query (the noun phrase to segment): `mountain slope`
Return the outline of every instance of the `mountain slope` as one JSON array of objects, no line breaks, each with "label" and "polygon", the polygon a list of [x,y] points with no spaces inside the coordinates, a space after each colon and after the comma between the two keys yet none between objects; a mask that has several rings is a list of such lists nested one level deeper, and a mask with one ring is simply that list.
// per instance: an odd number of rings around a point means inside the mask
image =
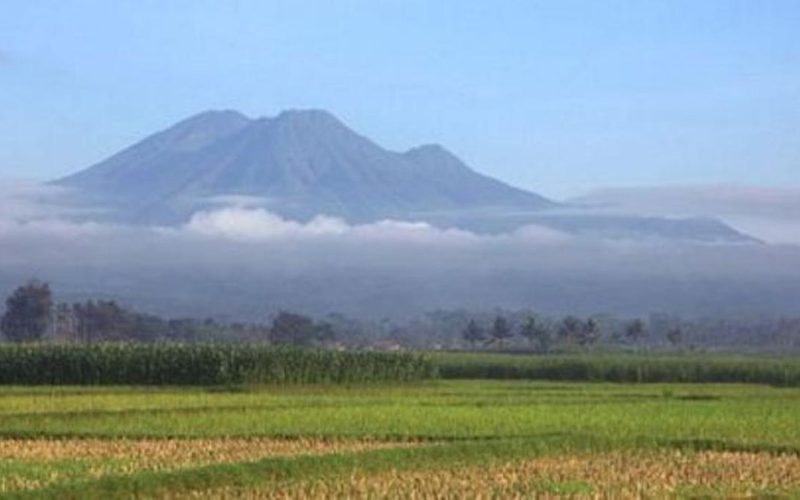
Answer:
[{"label": "mountain slope", "polygon": [[543,197],[475,172],[449,151],[438,145],[424,145],[402,153],[389,151],[351,130],[328,112],[318,110],[290,111],[271,118],[251,119],[235,111],[207,111],[153,135],[95,165],[54,183],[74,188],[84,203],[100,209],[95,216],[128,223],[181,224],[198,211],[219,206],[220,200],[243,196],[282,217],[304,221],[323,213],[357,223],[386,219],[425,221],[440,227],[456,227],[483,233],[509,232],[526,225],[535,224],[574,234],[616,238],[653,237],[671,239],[744,242],[753,240],[719,221],[693,218],[678,219],[613,215],[599,212],[550,210],[561,206]]},{"label": "mountain slope", "polygon": [[221,139],[237,132],[247,126],[250,120],[236,111],[209,111],[187,119],[164,131],[154,134],[104,161],[56,182],[63,185],[77,187],[85,192],[103,196],[130,198],[150,197],[156,198],[170,192],[176,183],[188,178],[191,174],[188,168],[180,168],[193,154]]},{"label": "mountain slope", "polygon": [[218,196],[244,195],[264,198],[269,209],[283,216],[304,219],[323,213],[360,221],[391,217],[406,217],[417,212],[498,207],[536,210],[554,205],[549,200],[476,173],[441,147],[424,147],[401,154],[386,150],[349,129],[329,113],[322,111],[287,111],[274,118],[248,119],[236,112],[207,112],[184,121],[163,132],[156,134],[96,165],[56,182],[89,193],[94,200],[114,205],[122,218],[142,222],[175,222],[186,218]]}]

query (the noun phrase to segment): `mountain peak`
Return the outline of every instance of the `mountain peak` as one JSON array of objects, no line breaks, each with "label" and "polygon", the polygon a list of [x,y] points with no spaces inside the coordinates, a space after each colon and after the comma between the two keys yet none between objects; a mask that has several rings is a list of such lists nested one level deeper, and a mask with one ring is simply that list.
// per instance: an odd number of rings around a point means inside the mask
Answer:
[{"label": "mountain peak", "polygon": [[320,108],[291,108],[280,111],[276,118],[284,118],[288,119],[297,118],[305,119],[312,118],[317,118],[336,119],[334,115],[328,111]]},{"label": "mountain peak", "polygon": [[451,154],[446,148],[441,145],[437,143],[429,143],[427,144],[423,144],[412,148],[406,151],[406,154],[437,154],[444,153]]},{"label": "mountain peak", "polygon": [[175,129],[182,129],[198,127],[217,127],[243,126],[252,121],[246,115],[234,110],[207,110],[180,121],[168,130]]},{"label": "mountain peak", "polygon": [[329,112],[318,109],[290,109],[275,116],[252,120],[235,111],[215,110],[200,113],[148,138],[102,162],[59,182],[86,191],[96,199],[119,206],[126,219],[180,223],[205,206],[205,200],[222,195],[258,196],[270,200],[270,210],[289,218],[307,219],[321,213],[343,217],[355,222],[390,218],[407,219],[434,212],[501,207],[530,210],[549,207],[552,203],[536,194],[518,189],[475,172],[440,145],[426,145],[405,153],[389,151],[351,129]]},{"label": "mountain peak", "polygon": [[299,124],[335,124],[340,126],[344,126],[342,122],[330,112],[320,109],[289,109],[281,112],[272,120],[276,122],[283,122]]},{"label": "mountain peak", "polygon": [[437,143],[431,143],[427,144],[423,144],[412,148],[403,153],[406,156],[410,158],[421,159],[444,159],[460,161],[454,154],[443,146]]},{"label": "mountain peak", "polygon": [[403,157],[412,162],[425,168],[432,169],[457,171],[469,168],[456,155],[439,144],[425,144],[413,148],[403,153]]},{"label": "mountain peak", "polygon": [[237,111],[229,110],[209,110],[192,116],[178,123],[156,136],[164,143],[173,149],[187,151],[200,149],[221,137],[234,133],[245,127],[251,122],[249,118]]},{"label": "mountain peak", "polygon": [[247,116],[237,110],[229,109],[209,109],[191,116],[184,121],[203,119],[228,119],[226,118],[245,120],[250,120]]}]

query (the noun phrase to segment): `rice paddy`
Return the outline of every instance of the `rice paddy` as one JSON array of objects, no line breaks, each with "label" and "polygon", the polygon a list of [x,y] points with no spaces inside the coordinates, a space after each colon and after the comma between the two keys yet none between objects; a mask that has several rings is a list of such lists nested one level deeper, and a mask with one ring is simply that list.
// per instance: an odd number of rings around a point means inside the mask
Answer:
[{"label": "rice paddy", "polygon": [[392,446],[408,446],[404,443],[390,443],[365,440],[338,441],[309,439],[285,440],[265,438],[196,439],[8,439],[0,440],[0,493],[42,488],[59,482],[82,477],[95,478],[111,475],[128,475],[148,471],[169,471],[214,464],[224,464],[255,461],[270,457],[292,456],[344,452],[355,452]]},{"label": "rice paddy", "polygon": [[730,452],[690,452],[671,450],[667,451],[632,451],[589,454],[558,455],[507,463],[490,467],[467,467],[407,472],[394,471],[378,474],[355,474],[331,481],[320,480],[288,485],[281,488],[227,489],[202,493],[214,496],[285,498],[470,498],[568,497],[655,498],[678,496],[719,496],[744,497],[800,494],[800,459],[796,456],[777,456],[764,453]]},{"label": "rice paddy", "polygon": [[580,498],[800,496],[800,388],[747,384],[638,384],[501,380],[432,380],[398,384],[378,383],[343,385],[252,385],[232,387],[10,386],[0,387],[0,497],[17,498],[342,498],[440,498],[573,497]]}]

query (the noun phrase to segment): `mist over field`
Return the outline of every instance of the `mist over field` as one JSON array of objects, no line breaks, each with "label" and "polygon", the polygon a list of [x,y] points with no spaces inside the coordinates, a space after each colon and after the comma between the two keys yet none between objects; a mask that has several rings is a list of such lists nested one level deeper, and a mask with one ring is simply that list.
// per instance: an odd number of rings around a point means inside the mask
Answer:
[{"label": "mist over field", "polygon": [[228,199],[195,214],[184,224],[172,226],[123,224],[86,220],[86,208],[72,206],[68,189],[46,185],[5,182],[0,209],[0,284],[4,293],[31,277],[49,280],[63,301],[106,296],[145,310],[168,315],[213,316],[236,319],[262,319],[282,307],[317,314],[336,311],[363,317],[402,317],[439,308],[490,309],[494,307],[533,308],[546,312],[641,314],[655,311],[697,315],[779,314],[792,312],[800,289],[800,247],[788,244],[708,243],[650,238],[623,239],[570,234],[534,224],[501,234],[478,234],[462,229],[440,229],[424,222],[388,220],[349,225],[344,219],[321,215],[301,223],[271,213],[252,200]]}]

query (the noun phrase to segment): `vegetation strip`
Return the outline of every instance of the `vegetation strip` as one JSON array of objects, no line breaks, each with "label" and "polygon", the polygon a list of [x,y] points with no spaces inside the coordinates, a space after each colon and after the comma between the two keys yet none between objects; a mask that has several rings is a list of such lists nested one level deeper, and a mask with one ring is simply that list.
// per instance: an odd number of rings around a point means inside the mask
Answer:
[{"label": "vegetation strip", "polygon": [[333,384],[407,382],[426,380],[440,376],[446,379],[520,379],[657,383],[754,383],[785,387],[800,387],[800,362],[797,358],[720,355],[577,354],[550,355],[473,353],[433,353],[429,354],[310,350],[271,346],[263,344],[189,344],[167,343],[133,344],[119,343],[97,344],[0,344],[0,384],[55,385],[180,385],[225,387],[239,389],[248,384]]},{"label": "vegetation strip", "polygon": [[345,352],[273,347],[263,344],[191,344],[167,343],[49,344],[0,344],[0,384],[91,385],[213,385],[259,383],[365,383],[386,381],[405,382],[435,377],[435,368],[424,356],[408,353]]},{"label": "vegetation strip", "polygon": [[737,355],[699,355],[673,356],[638,354],[601,354],[543,355],[472,353],[440,353],[431,355],[441,377],[448,379],[517,379],[651,383],[742,383],[765,384],[783,387],[800,387],[800,360],[795,357],[764,357]]}]

